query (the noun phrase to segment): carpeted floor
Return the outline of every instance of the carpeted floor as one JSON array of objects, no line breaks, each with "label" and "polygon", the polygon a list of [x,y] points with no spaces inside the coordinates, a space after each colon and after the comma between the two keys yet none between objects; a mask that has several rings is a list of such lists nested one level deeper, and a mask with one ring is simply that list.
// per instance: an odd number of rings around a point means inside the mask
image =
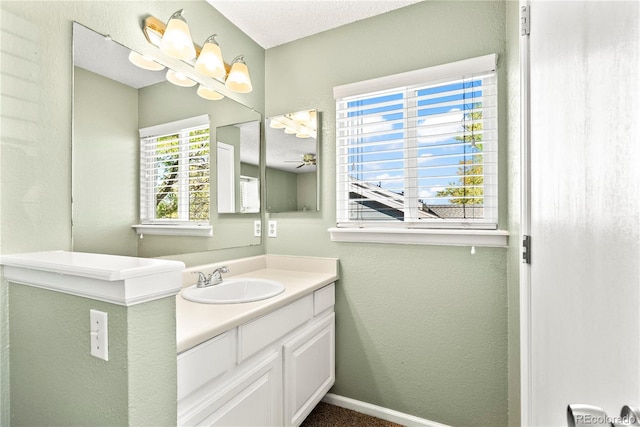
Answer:
[{"label": "carpeted floor", "polygon": [[321,402],[320,402],[299,427],[402,427],[401,425],[363,414],[347,409]]}]

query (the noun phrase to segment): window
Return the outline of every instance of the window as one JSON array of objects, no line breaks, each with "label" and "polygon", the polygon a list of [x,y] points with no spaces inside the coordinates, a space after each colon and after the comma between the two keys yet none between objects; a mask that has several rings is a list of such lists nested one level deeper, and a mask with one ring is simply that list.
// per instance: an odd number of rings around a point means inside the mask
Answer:
[{"label": "window", "polygon": [[497,226],[498,199],[497,152],[498,145],[496,55],[486,56],[334,88],[336,103],[337,180],[337,227],[380,228],[427,228],[477,230],[495,230]]},{"label": "window", "polygon": [[[140,130],[140,212],[142,224],[148,224],[170,226],[209,226],[210,204],[210,165],[209,120],[207,115],[191,119],[183,120]],[[149,233],[148,229],[143,232]]]}]

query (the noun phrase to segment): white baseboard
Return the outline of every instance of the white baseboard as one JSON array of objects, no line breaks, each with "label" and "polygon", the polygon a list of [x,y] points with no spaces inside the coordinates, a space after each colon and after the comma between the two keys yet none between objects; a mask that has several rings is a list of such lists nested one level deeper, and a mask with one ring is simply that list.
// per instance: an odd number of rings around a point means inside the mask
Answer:
[{"label": "white baseboard", "polygon": [[348,409],[405,426],[436,427],[451,427],[444,424],[428,420],[400,412],[338,395],[329,393],[321,400],[327,403]]}]

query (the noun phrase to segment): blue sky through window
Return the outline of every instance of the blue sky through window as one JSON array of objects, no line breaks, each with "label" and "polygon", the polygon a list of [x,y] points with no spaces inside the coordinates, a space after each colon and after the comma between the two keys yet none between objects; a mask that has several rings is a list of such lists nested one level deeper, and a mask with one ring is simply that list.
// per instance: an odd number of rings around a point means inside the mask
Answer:
[{"label": "blue sky through window", "polygon": [[478,109],[482,105],[483,85],[482,78],[469,81],[450,83],[419,89],[402,89],[348,102],[348,116],[358,127],[358,133],[349,137],[349,154],[350,174],[355,178],[401,194],[405,191],[404,184],[406,173],[404,158],[407,138],[411,139],[410,143],[415,143],[417,162],[418,196],[429,204],[448,204],[448,200],[434,198],[438,191],[460,181],[458,173],[461,162],[473,160],[480,150],[461,140],[474,108]]}]

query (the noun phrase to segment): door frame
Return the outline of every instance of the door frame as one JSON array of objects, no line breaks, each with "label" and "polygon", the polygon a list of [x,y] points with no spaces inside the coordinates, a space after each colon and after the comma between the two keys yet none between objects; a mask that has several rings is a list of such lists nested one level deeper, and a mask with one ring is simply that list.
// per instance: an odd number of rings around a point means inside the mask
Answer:
[{"label": "door frame", "polygon": [[[524,236],[530,236],[531,228],[531,211],[530,207],[531,195],[530,132],[530,70],[529,35],[527,30],[527,34],[520,34],[519,53],[520,83],[520,174],[521,178],[520,187],[520,249],[523,250],[523,244]],[[521,261],[519,271],[520,321],[520,366],[521,422],[522,427],[531,425],[531,326],[531,295],[530,291],[531,279],[531,265]],[[523,13],[530,10],[530,2],[526,0],[520,0],[520,12],[521,26]]]}]

